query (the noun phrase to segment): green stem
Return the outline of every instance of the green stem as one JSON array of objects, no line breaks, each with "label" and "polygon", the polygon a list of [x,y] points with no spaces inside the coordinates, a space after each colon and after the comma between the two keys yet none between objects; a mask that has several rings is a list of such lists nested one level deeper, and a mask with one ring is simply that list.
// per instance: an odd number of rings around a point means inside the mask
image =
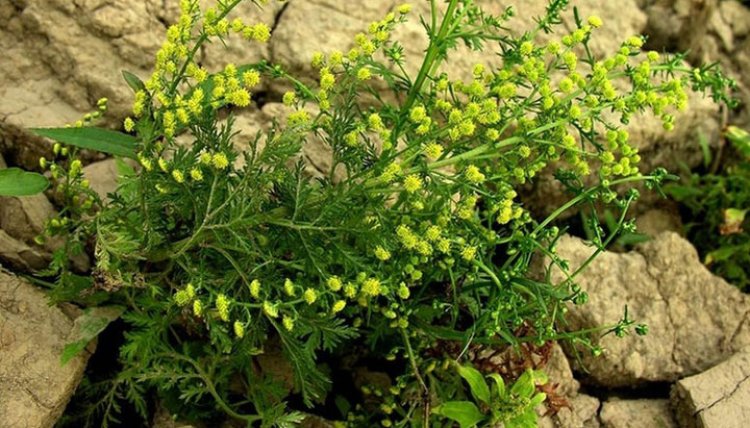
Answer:
[{"label": "green stem", "polygon": [[411,366],[415,376],[423,391],[424,418],[423,423],[423,428],[429,428],[429,417],[430,413],[429,398],[429,389],[422,376],[417,365],[416,359],[407,333],[405,329],[401,328],[400,330]]}]

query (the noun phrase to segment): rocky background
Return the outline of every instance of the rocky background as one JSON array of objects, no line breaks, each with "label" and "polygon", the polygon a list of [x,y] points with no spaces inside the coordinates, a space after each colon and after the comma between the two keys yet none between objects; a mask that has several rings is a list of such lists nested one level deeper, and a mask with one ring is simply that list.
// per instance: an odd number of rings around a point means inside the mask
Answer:
[{"label": "rocky background", "polygon": [[[654,238],[627,253],[605,253],[590,266],[580,285],[590,293],[590,304],[570,310],[570,329],[587,328],[620,318],[623,303],[628,303],[632,317],[650,325],[650,335],[601,339],[606,352],[598,360],[568,349],[555,348],[548,370],[569,405],[541,422],[546,427],[745,427],[750,419],[750,298],[705,269],[691,244],[679,236],[680,223],[668,203],[641,203],[639,226]],[[104,96],[111,101],[106,124],[117,129],[133,101],[119,70],[128,70],[145,77],[169,24],[177,20],[177,0],[0,0],[0,169],[11,165],[37,170],[39,156],[51,156],[51,142],[33,136],[25,129],[34,126],[57,126],[76,121]],[[32,240],[56,208],[45,195],[27,198],[2,198],[0,209],[0,428],[50,427],[56,422],[81,378],[89,352],[61,368],[58,357],[79,315],[74,308],[49,307],[41,290],[18,276],[45,267],[55,243],[38,246]],[[718,62],[739,82],[738,96],[747,103],[750,96],[750,9],[735,0],[573,0],[583,15],[597,14],[606,22],[592,45],[595,55],[614,51],[624,37],[641,33],[649,36],[648,48],[668,52],[689,51],[688,62]],[[289,0],[284,3],[270,3],[261,13],[248,1],[237,13],[249,21],[264,21],[274,28],[272,38],[266,46],[230,40],[227,51],[216,45],[201,52],[203,63],[210,69],[219,69],[225,62],[248,63],[264,58],[281,64],[299,76],[315,78],[309,63],[314,50],[348,49],[355,34],[399,3],[395,0]],[[721,144],[720,131],[728,123],[748,127],[750,114],[745,106],[734,112],[722,111],[706,99],[694,95],[689,110],[677,116],[676,131],[666,133],[657,120],[635,120],[630,130],[648,166],[696,166],[702,161],[698,140],[703,135],[715,149]],[[270,82],[257,94],[258,106],[239,112],[237,124],[248,137],[284,112],[278,101],[284,88]],[[116,188],[114,161],[91,155],[86,171],[94,188],[103,194]],[[544,9],[545,0],[518,0],[512,28],[522,33]],[[562,196],[550,179],[529,190],[528,204],[541,213]],[[418,58],[427,41],[416,18],[397,32],[411,58]],[[576,237],[566,237],[558,251],[575,266],[594,250]],[[446,70],[456,76],[466,75],[476,61],[492,63],[492,55],[468,54],[456,56]],[[311,173],[328,168],[325,148],[310,143],[304,153]],[[175,427],[169,415],[159,414],[153,426]],[[497,1],[480,0],[492,11],[503,8]],[[424,9],[423,1],[414,1],[418,9]],[[570,15],[564,25],[573,26]],[[89,261],[78,260],[83,269]]]}]

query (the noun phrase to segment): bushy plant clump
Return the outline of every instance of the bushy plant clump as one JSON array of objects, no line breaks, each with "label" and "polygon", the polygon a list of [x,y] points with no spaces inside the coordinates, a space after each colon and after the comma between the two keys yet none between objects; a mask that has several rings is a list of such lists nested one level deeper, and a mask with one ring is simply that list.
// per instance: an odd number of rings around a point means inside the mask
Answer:
[{"label": "bushy plant clump", "polygon": [[[711,270],[742,289],[747,290],[750,285],[750,218],[747,214],[750,209],[750,133],[736,127],[729,127],[727,133],[729,160],[720,170],[704,174],[698,173],[688,173],[682,183],[668,185],[665,190],[686,208],[687,220],[686,226],[688,238],[694,243]],[[712,163],[710,154],[705,163]],[[717,170],[721,163],[715,163]]]},{"label": "bushy plant clump", "polygon": [[[352,50],[314,54],[312,65],[319,71],[319,81],[307,85],[273,64],[229,65],[211,74],[194,57],[209,42],[240,36],[255,44],[269,40],[269,27],[230,17],[240,0],[224,0],[202,12],[196,0],[181,0],[182,15],[156,57],[156,70],[146,82],[125,74],[136,95],[132,115],[123,125],[128,135],[88,127],[37,131],[56,138],[71,152],[48,162],[67,207],[48,225],[48,234],[65,234],[68,243],[50,268],[59,277],[53,296],[89,305],[120,305],[127,330],[116,377],[90,387],[101,399],[85,416],[116,418],[118,397],[127,399],[146,418],[148,392],[156,392],[172,412],[184,418],[205,419],[224,414],[253,426],[290,426],[301,420],[300,410],[327,408],[327,415],[355,426],[419,426],[480,425],[534,426],[534,406],[546,398],[534,388],[545,381],[542,374],[528,371],[509,389],[497,374],[489,384],[471,365],[471,348],[516,346],[565,339],[599,354],[587,339],[594,332],[627,333],[634,323],[627,318],[593,331],[562,331],[567,304],[584,304],[588,296],[574,281],[583,268],[572,271],[555,253],[554,244],[561,232],[554,222],[564,210],[606,204],[620,218],[611,233],[595,227],[592,259],[624,228],[633,229],[624,213],[639,194],[628,185],[640,182],[655,188],[668,176],[662,169],[651,173],[638,169],[640,157],[624,127],[636,114],[655,113],[669,130],[674,124],[673,110],[687,108],[686,90],[709,90],[720,101],[726,81],[713,67],[691,69],[679,58],[641,51],[645,39],[634,34],[606,58],[593,58],[587,44],[604,22],[595,16],[577,20],[575,29],[540,45],[536,35],[554,30],[568,1],[552,0],[534,29],[514,38],[503,27],[514,11],[509,7],[500,17],[487,14],[471,0],[430,1],[431,15],[422,18],[430,40],[417,75],[406,73],[404,48],[391,33],[414,14],[408,4],[397,7],[356,37]],[[231,114],[225,121],[221,112],[250,106],[253,92],[264,78],[285,81],[295,88],[282,97],[291,114],[250,141],[237,141]],[[138,160],[134,170],[122,163],[122,183],[106,204],[87,188],[75,147],[93,148]],[[518,191],[553,163],[573,197],[545,219],[534,219],[519,200]],[[498,51],[503,64],[495,69],[478,63],[468,81],[438,72],[452,50],[463,43],[473,49]],[[353,360],[384,368],[391,376],[391,385],[367,386],[346,394],[351,385],[330,373]],[[315,139],[332,151],[331,169],[319,179],[306,175],[300,153],[303,145]],[[568,274],[562,283],[533,280],[528,269],[533,255],[544,254]],[[91,278],[72,274],[65,260],[88,245],[93,245],[97,263]],[[276,348],[292,376],[291,387],[258,362]]]}]

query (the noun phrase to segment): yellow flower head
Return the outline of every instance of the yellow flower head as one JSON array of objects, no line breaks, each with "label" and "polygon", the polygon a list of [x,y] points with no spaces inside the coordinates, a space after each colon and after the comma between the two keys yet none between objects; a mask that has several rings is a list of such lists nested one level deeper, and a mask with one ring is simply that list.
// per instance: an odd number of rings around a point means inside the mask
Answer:
[{"label": "yellow flower head", "polygon": [[218,312],[220,319],[225,322],[229,321],[229,306],[230,304],[228,298],[223,294],[218,294],[216,301],[216,308]]},{"label": "yellow flower head", "polygon": [[344,294],[347,298],[352,299],[356,296],[357,292],[357,290],[356,286],[352,283],[347,283],[345,287],[344,288]]},{"label": "yellow flower head", "polygon": [[467,261],[470,261],[474,259],[476,255],[477,249],[475,246],[467,246],[462,250],[461,254],[462,258]]},{"label": "yellow flower head", "polygon": [[228,167],[229,163],[227,156],[222,152],[220,152],[213,155],[211,161],[213,165],[216,169],[222,170]]},{"label": "yellow flower head", "polygon": [[252,27],[252,38],[257,41],[262,42],[267,42],[270,38],[271,34],[270,29],[267,25],[263,23],[259,23]]},{"label": "yellow flower head", "polygon": [[411,10],[412,8],[411,4],[405,3],[398,7],[398,12],[401,14],[408,14]]},{"label": "yellow flower head", "polygon": [[290,297],[294,297],[296,295],[294,283],[289,279],[287,277],[284,282],[283,288],[286,295]]},{"label": "yellow flower head", "polygon": [[335,313],[341,312],[345,307],[346,305],[346,301],[344,300],[337,300],[332,306],[332,312]]},{"label": "yellow flower head", "polygon": [[597,28],[601,27],[603,24],[603,22],[601,18],[597,16],[590,16],[587,21],[592,27]]},{"label": "yellow flower head", "polygon": [[202,171],[198,168],[196,167],[191,169],[190,174],[191,177],[194,181],[198,182],[202,181],[204,177]]},{"label": "yellow flower head", "polygon": [[247,88],[252,88],[256,86],[260,83],[260,75],[258,71],[254,70],[250,70],[243,73],[242,78],[243,78],[243,82]]},{"label": "yellow flower head", "polygon": [[263,311],[268,317],[273,318],[277,318],[279,315],[278,309],[275,305],[268,301],[264,301],[263,304]]},{"label": "yellow flower head", "polygon": [[363,67],[358,70],[357,75],[357,79],[361,81],[364,81],[369,80],[372,76],[370,69],[366,67]]},{"label": "yellow flower head", "polygon": [[133,131],[135,128],[135,123],[132,118],[128,117],[124,120],[123,124],[124,130],[129,133]]},{"label": "yellow flower head", "polygon": [[474,165],[469,165],[465,171],[465,176],[468,181],[474,183],[481,183],[485,180],[485,176],[479,169],[479,168]]},{"label": "yellow flower head", "polygon": [[367,278],[362,285],[362,293],[367,296],[373,297],[377,296],[381,294],[381,285],[380,281],[375,278]]},{"label": "yellow flower head", "polygon": [[288,91],[284,93],[282,100],[284,105],[288,106],[292,106],[296,103],[297,99],[296,94],[294,91]]},{"label": "yellow flower head", "polygon": [[312,305],[316,301],[318,297],[317,293],[314,289],[310,288],[307,288],[303,294],[303,297],[305,301],[308,305]]},{"label": "yellow flower head", "polygon": [[294,324],[295,324],[294,320],[290,317],[286,315],[284,315],[282,321],[282,323],[284,327],[287,331],[292,331],[294,328]]},{"label": "yellow flower head", "polygon": [[260,295],[260,291],[261,285],[259,280],[256,279],[251,282],[249,286],[250,290],[250,293],[253,298],[258,299]]},{"label": "yellow flower head", "polygon": [[169,167],[167,161],[163,158],[159,158],[158,163],[158,164],[160,168],[163,172],[167,172],[169,171]]},{"label": "yellow flower head", "polygon": [[390,259],[391,257],[391,253],[387,250],[381,246],[377,246],[374,251],[375,256],[380,260],[382,261],[386,261]]},{"label": "yellow flower head", "polygon": [[422,178],[415,174],[411,174],[406,177],[403,184],[405,190],[409,193],[414,193],[422,188]]},{"label": "yellow flower head", "polygon": [[433,142],[426,145],[423,150],[426,157],[431,160],[436,160],[442,155],[444,150],[442,146],[437,143]]},{"label": "yellow flower head", "polygon": [[184,174],[180,171],[175,169],[175,170],[172,171],[172,176],[174,180],[178,183],[184,183]]},{"label": "yellow flower head", "polygon": [[196,299],[193,303],[193,312],[196,317],[201,317],[203,313],[203,306],[201,301]]},{"label": "yellow flower head", "polygon": [[233,329],[235,334],[237,338],[242,338],[244,337],[245,329],[243,324],[239,321],[235,321],[233,324]]},{"label": "yellow flower head", "polygon": [[338,291],[342,288],[342,283],[340,279],[336,276],[333,276],[327,279],[327,285],[331,291],[337,292]]}]

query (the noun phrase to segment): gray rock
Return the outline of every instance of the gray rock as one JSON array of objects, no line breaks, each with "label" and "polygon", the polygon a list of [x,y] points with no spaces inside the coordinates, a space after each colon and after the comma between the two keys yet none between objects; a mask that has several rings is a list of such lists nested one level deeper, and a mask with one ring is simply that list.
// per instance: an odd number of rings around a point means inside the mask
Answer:
[{"label": "gray rock", "polygon": [[672,388],[672,403],[676,410],[677,417],[681,427],[688,428],[737,428],[746,427],[750,418],[750,347],[747,347],[727,360],[700,374],[680,380]]},{"label": "gray rock", "polygon": [[[571,307],[567,317],[569,329],[576,330],[614,324],[622,317],[624,305],[628,306],[630,318],[649,325],[649,334],[645,336],[631,335],[619,339],[611,334],[599,338],[597,343],[606,351],[597,359],[586,352],[581,353],[581,360],[592,382],[609,387],[627,386],[647,381],[671,381],[703,371],[750,343],[750,298],[722,279],[713,275],[700,263],[697,253],[690,243],[672,232],[666,232],[629,253],[619,254],[604,252],[591,263],[583,275],[575,279],[589,295],[589,303]],[[557,252],[560,257],[570,261],[571,272],[583,263],[595,250],[579,238],[563,237],[557,245]],[[559,269],[555,268],[552,273],[553,283],[561,282],[564,277]]]},{"label": "gray rock", "polygon": [[638,233],[646,234],[651,237],[655,237],[665,231],[672,231],[681,234],[683,229],[682,221],[677,210],[677,206],[668,206],[651,209],[637,216],[636,223]]},{"label": "gray rock", "polygon": [[[43,194],[24,197],[0,197],[0,262],[8,266],[21,271],[31,271],[45,268],[49,262],[52,248],[48,244],[46,248],[33,242],[35,237],[44,230],[45,221],[56,214],[53,206]],[[5,160],[0,155],[0,168],[6,168]]]},{"label": "gray rock", "polygon": [[614,399],[610,399],[603,403],[599,415],[603,427],[608,428],[645,428],[649,427],[660,428],[678,428],[669,404],[669,400],[663,399],[630,399],[626,400]]},{"label": "gray rock", "polygon": [[599,420],[598,413],[601,404],[597,398],[582,393],[576,395],[569,400],[570,407],[562,408],[555,416],[545,416],[540,419],[538,423],[540,428],[598,428],[602,425]]},{"label": "gray rock", "polygon": [[62,412],[81,378],[92,348],[73,359],[64,367],[60,363],[61,354],[74,322],[58,308],[49,305],[45,294],[25,281],[0,271],[0,386],[0,428],[45,428],[52,427]]},{"label": "gray rock", "polygon": [[89,180],[91,189],[95,191],[103,201],[107,201],[107,194],[116,192],[118,184],[118,176],[117,163],[115,159],[108,159],[90,164],[83,168],[84,177]]},{"label": "gray rock", "polygon": [[655,50],[679,51],[689,51],[694,58],[699,56],[702,45],[702,40],[705,36],[711,18],[719,6],[720,0],[639,0],[648,18],[648,25],[646,31],[649,36],[648,45]]}]

